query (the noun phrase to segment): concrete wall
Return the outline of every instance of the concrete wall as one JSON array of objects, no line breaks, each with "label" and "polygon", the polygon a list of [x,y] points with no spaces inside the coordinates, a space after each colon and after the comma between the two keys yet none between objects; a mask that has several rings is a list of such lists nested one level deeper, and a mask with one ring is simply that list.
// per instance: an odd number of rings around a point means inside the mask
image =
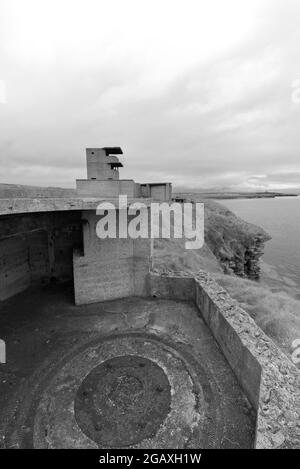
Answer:
[{"label": "concrete wall", "polygon": [[81,212],[72,212],[60,213],[51,213],[2,216],[0,220],[0,301],[16,294],[34,284],[43,284],[54,280],[59,282],[71,280],[73,276],[72,256],[74,247],[82,245],[81,224]]},{"label": "concrete wall", "polygon": [[76,180],[76,187],[78,196],[83,197],[102,197],[107,199],[112,198],[118,197],[120,195],[126,195],[130,198],[134,198],[136,195],[136,186],[133,180]]},{"label": "concrete wall", "polygon": [[[87,178],[90,179],[97,178],[95,179],[103,180],[107,179],[118,180],[119,178],[119,171],[112,169],[108,163],[109,159],[106,155],[105,149],[86,149],[87,173]],[[114,159],[117,160],[117,158]]]},{"label": "concrete wall", "polygon": [[[201,312],[203,317],[221,348],[226,358],[237,377],[248,398],[256,410],[258,408],[260,391],[261,374],[262,370],[260,364],[251,353],[248,348],[243,342],[239,333],[232,326],[224,314],[224,309],[221,310],[214,298],[210,296],[207,290],[203,288],[200,282],[196,282],[195,288],[196,292],[195,302]],[[239,313],[243,324],[247,323],[249,316],[241,309]]]},{"label": "concrete wall", "polygon": [[147,183],[145,184],[141,184],[140,187],[140,193],[142,197],[152,198],[153,199],[157,201],[171,201],[172,195],[172,184],[170,183],[160,183],[162,184],[156,183]]},{"label": "concrete wall", "polygon": [[30,274],[30,283],[33,284],[46,283],[49,278],[50,268],[50,264],[51,260],[49,254],[49,238],[47,230],[37,230],[26,234],[28,251],[28,255]]},{"label": "concrete wall", "polygon": [[170,184],[164,184],[162,185],[156,185],[150,186],[150,197],[154,199],[159,201],[162,200],[169,201],[171,198]]},{"label": "concrete wall", "polygon": [[195,302],[201,315],[205,320],[236,376],[239,383],[257,412],[257,426],[255,447],[261,449],[290,448],[300,448],[300,375],[298,370],[287,357],[257,325],[245,311],[205,272],[201,272],[194,278],[181,273],[171,273],[164,275],[153,273],[149,276],[149,294],[156,297],[171,298],[188,299]]},{"label": "concrete wall", "polygon": [[127,297],[132,295],[147,296],[147,282],[151,260],[152,239],[99,239],[96,233],[96,227],[100,217],[90,210],[83,213],[84,226],[83,237],[83,252],[74,251],[74,278],[75,300],[76,304],[85,304],[117,298]]},{"label": "concrete wall", "polygon": [[27,288],[30,284],[30,274],[29,257],[28,246],[26,236],[16,236],[5,240],[0,240],[0,300],[3,300]]},{"label": "concrete wall", "polygon": [[[189,300],[195,302],[203,317],[221,348],[226,358],[237,377],[247,396],[256,410],[258,407],[260,390],[261,374],[261,367],[259,363],[253,356],[247,347],[243,343],[239,334],[232,326],[224,314],[224,308],[220,309],[216,300],[226,293],[220,289],[213,291],[213,298],[205,287],[198,281],[188,276],[180,277],[172,276],[152,276],[151,283],[151,295],[168,298],[176,298],[182,300]],[[241,318],[241,323],[247,323],[250,318],[248,314],[240,309],[239,313]]]},{"label": "concrete wall", "polygon": [[173,272],[171,276],[171,274],[166,274],[156,273],[152,271],[149,277],[148,288],[149,295],[153,297],[171,299],[176,299],[184,301],[195,301],[195,283],[194,278],[190,276],[190,274],[179,273]]},{"label": "concrete wall", "polygon": [[11,237],[0,239],[0,301],[8,298],[24,290],[33,284],[44,283],[49,279],[50,273],[50,269],[48,245],[48,236],[46,230],[36,230],[36,231],[13,235]]}]

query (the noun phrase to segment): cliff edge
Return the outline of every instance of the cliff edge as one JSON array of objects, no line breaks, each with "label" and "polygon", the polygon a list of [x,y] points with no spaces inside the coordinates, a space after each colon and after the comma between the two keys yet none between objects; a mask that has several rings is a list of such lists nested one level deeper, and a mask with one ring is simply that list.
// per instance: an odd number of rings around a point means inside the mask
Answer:
[{"label": "cliff edge", "polygon": [[220,263],[224,273],[233,273],[239,276],[255,280],[260,278],[260,267],[259,262],[264,250],[264,244],[272,238],[261,228],[245,221],[241,219],[224,206],[216,202],[209,200],[203,200],[205,208],[205,239],[208,246]]},{"label": "cliff edge", "polygon": [[173,239],[169,240],[163,239],[155,240],[154,261],[154,266],[159,270],[168,271],[168,270],[196,272],[201,269],[213,273],[219,273],[234,274],[238,276],[255,280],[259,279],[260,273],[260,267],[259,262],[263,252],[265,242],[269,240],[270,236],[261,228],[246,222],[238,217],[224,206],[211,200],[200,200],[204,203],[205,217],[205,245],[201,250],[195,251],[189,251],[185,249],[184,240]]}]

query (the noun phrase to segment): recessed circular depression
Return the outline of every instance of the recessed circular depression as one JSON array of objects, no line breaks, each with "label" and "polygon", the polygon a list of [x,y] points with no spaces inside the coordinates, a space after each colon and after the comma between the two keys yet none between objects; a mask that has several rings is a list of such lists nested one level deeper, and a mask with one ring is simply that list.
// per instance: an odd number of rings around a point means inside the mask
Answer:
[{"label": "recessed circular depression", "polygon": [[144,357],[128,355],[109,359],[94,368],[82,382],[76,394],[75,401],[75,416],[77,423],[83,432],[96,443],[102,446],[116,447],[133,445],[156,434],[159,428],[169,413],[171,404],[171,391],[168,379],[162,368],[156,363]]}]

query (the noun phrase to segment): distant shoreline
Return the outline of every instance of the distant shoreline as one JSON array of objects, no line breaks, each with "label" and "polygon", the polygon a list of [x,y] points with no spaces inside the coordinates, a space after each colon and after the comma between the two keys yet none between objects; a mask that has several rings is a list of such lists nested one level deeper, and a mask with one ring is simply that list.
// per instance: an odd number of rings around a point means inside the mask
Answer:
[{"label": "distant shoreline", "polygon": [[202,199],[226,200],[237,199],[254,199],[267,198],[288,197],[298,197],[300,194],[292,193],[268,192],[255,192],[251,193],[227,192],[222,193],[220,192],[173,192],[173,198],[188,198],[197,196]]}]

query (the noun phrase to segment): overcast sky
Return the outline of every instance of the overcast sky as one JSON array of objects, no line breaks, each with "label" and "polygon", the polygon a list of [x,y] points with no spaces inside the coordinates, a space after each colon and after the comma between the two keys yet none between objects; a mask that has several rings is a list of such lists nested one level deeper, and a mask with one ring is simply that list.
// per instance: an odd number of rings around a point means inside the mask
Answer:
[{"label": "overcast sky", "polygon": [[123,148],[125,166],[120,177],[133,178],[142,182],[155,180],[170,181],[178,188],[282,189],[300,187],[300,101],[296,88],[300,86],[300,0],[148,0],[0,0],[0,182],[73,187],[75,178],[85,178],[85,147],[119,145]]}]

